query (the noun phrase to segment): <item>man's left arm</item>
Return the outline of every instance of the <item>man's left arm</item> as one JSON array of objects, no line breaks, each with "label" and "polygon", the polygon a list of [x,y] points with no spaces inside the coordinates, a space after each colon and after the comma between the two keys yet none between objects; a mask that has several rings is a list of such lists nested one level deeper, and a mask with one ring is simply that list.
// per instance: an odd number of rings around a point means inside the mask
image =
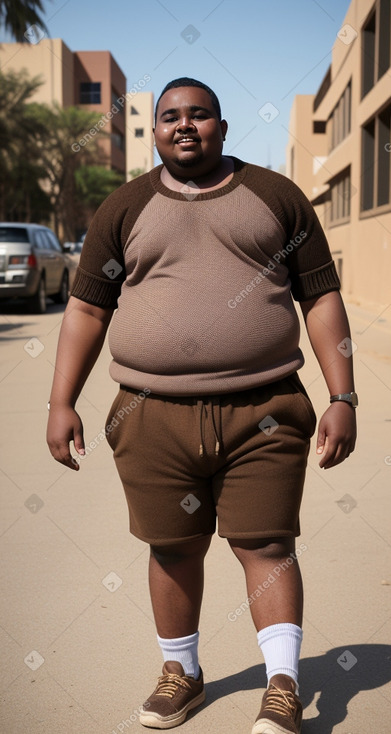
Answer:
[{"label": "man's left arm", "polygon": [[[354,392],[353,359],[349,349],[350,341],[347,342],[347,352],[350,356],[344,356],[343,351],[336,348],[350,336],[350,329],[344,305],[339,291],[333,291],[312,299],[300,302],[309,338],[331,395]],[[317,454],[322,455],[319,466],[326,469],[333,467],[345,460],[354,449],[356,438],[356,421],[355,408],[343,401],[336,401],[331,404],[320,419],[317,440]]]}]

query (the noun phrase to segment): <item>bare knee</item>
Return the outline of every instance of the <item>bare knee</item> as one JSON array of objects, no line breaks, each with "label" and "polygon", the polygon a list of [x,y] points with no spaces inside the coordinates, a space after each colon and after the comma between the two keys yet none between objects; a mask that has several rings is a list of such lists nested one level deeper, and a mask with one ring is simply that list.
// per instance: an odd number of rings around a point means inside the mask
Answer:
[{"label": "bare knee", "polygon": [[196,540],[183,543],[164,546],[152,545],[150,547],[151,556],[161,565],[168,566],[166,565],[177,564],[183,562],[196,562],[204,559],[211,542],[211,536],[206,536]]},{"label": "bare knee", "polygon": [[277,562],[288,557],[294,552],[295,546],[295,539],[290,537],[284,538],[255,539],[245,540],[239,540],[235,539],[229,540],[230,545],[235,555],[244,566],[250,563],[265,561]]}]

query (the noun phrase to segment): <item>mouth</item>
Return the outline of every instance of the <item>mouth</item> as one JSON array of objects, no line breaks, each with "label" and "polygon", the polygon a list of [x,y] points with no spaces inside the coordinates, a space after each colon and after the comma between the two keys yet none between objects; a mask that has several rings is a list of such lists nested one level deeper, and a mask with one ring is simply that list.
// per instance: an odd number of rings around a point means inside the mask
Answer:
[{"label": "mouth", "polygon": [[185,137],[185,136],[181,138],[179,138],[176,142],[177,144],[181,146],[196,145],[198,141],[198,140],[195,139],[190,137]]}]

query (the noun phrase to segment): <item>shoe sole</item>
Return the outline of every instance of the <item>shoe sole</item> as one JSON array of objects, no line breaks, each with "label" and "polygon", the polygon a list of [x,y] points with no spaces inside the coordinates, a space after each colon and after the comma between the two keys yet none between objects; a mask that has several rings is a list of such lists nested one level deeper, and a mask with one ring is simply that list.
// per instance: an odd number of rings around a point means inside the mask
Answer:
[{"label": "shoe sole", "polygon": [[292,731],[280,726],[277,724],[266,719],[260,719],[253,726],[251,734],[294,734]]},{"label": "shoe sole", "polygon": [[140,722],[143,726],[161,729],[169,729],[178,726],[184,722],[189,711],[202,703],[206,696],[204,689],[197,697],[193,699],[182,709],[176,713],[166,717],[162,717],[155,713],[141,712],[139,718]]}]

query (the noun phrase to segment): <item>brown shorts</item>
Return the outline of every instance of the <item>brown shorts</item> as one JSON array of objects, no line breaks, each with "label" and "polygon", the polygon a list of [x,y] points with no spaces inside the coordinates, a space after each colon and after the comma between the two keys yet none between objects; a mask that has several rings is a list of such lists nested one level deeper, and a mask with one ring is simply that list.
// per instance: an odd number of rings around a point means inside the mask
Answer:
[{"label": "brown shorts", "polygon": [[296,536],[300,534],[299,513],[310,441],[316,427],[316,418],[310,399],[296,373],[277,382],[254,389],[219,396],[191,397],[171,397],[145,393],[121,386],[108,415],[106,433],[124,489],[129,509],[130,532],[151,545],[166,545],[190,540],[214,533],[217,515],[219,536],[240,539]]}]

